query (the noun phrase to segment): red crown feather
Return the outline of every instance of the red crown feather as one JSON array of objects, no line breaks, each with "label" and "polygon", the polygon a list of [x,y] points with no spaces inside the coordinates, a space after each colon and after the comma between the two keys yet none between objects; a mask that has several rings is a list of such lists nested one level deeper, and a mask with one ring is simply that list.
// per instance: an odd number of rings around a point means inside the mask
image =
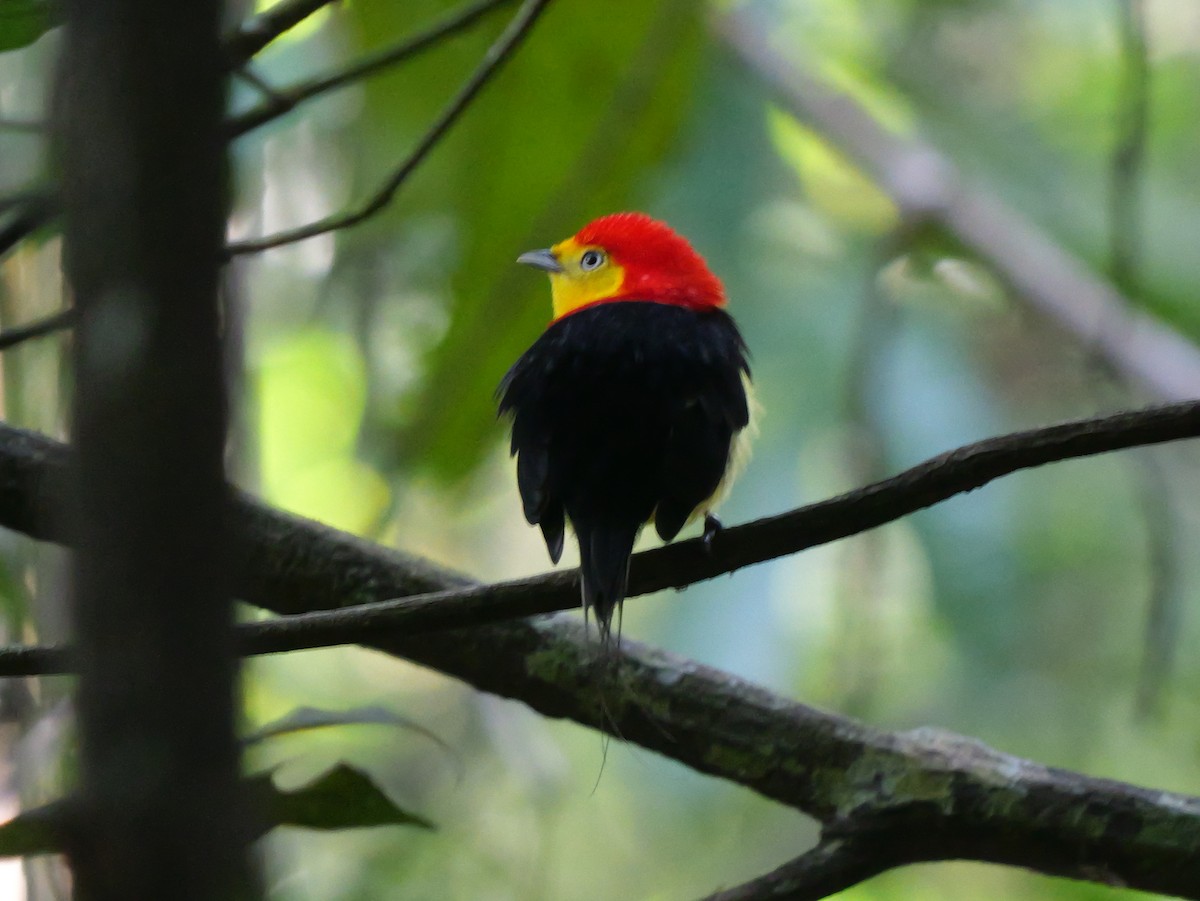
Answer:
[{"label": "red crown feather", "polygon": [[611,299],[644,300],[677,305],[695,309],[706,309],[724,306],[726,301],[723,285],[687,240],[664,223],[641,213],[623,212],[603,216],[584,226],[574,237],[580,245],[601,247],[626,272],[619,296]]}]

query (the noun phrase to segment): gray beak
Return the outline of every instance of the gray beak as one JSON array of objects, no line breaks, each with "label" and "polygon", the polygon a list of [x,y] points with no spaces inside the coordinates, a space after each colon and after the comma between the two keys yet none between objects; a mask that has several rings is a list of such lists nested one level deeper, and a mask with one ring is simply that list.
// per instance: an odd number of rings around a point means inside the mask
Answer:
[{"label": "gray beak", "polygon": [[516,262],[554,273],[560,273],[564,271],[563,267],[550,249],[541,249],[523,253],[517,258]]}]

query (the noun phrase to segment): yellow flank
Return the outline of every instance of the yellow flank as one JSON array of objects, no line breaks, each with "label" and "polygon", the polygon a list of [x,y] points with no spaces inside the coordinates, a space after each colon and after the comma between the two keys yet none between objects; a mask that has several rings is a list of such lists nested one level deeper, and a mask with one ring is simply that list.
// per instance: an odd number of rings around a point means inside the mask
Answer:
[{"label": "yellow flank", "polygon": [[[557,319],[584,306],[619,294],[625,278],[625,270],[608,256],[601,247],[583,246],[572,237],[553,246],[551,250],[564,271],[550,273],[554,319]],[[585,268],[584,261],[589,253],[600,255],[598,263],[592,268]],[[596,257],[589,257],[590,263]]]},{"label": "yellow flank", "polygon": [[714,511],[719,504],[723,502],[734,482],[744,469],[752,454],[752,444],[758,433],[762,412],[762,404],[758,401],[752,383],[744,371],[741,376],[749,411],[749,421],[746,427],[735,434],[732,443],[729,462],[724,475],[713,495],[700,505],[693,511],[692,518],[704,513]]}]

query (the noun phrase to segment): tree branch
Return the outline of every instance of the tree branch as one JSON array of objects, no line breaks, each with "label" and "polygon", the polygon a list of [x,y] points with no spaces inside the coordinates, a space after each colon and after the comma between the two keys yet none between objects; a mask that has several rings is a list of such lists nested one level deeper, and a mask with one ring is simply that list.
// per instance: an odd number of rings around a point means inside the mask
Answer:
[{"label": "tree branch", "polygon": [[[636,596],[672,587],[678,588],[853,535],[884,524],[1022,469],[1082,456],[1200,436],[1200,400],[1188,403],[1085,420],[992,438],[932,458],[893,477],[825,501],[722,531],[708,548],[700,538],[680,542],[635,555],[631,565],[630,596]],[[352,643],[367,643],[381,634],[407,635],[461,628],[578,607],[577,570],[569,570],[500,583],[435,592],[338,610],[322,611],[242,627],[240,646],[244,653],[259,654]]]},{"label": "tree branch", "polygon": [[849,838],[823,839],[814,848],[769,873],[733,888],[719,891],[708,896],[702,901],[773,901],[780,898],[789,901],[807,901],[825,898],[881,873],[900,862],[888,862],[885,856],[865,842]]},{"label": "tree branch", "polygon": [[0,117],[0,131],[8,131],[21,132],[31,134],[40,134],[46,131],[47,125],[45,121],[38,119],[28,119],[13,117]]},{"label": "tree branch", "polygon": [[[1200,400],[1088,419],[996,437],[952,450],[879,482],[792,511],[723,530],[708,547],[701,539],[686,540],[637,554],[631,564],[630,597],[688,585],[875,528],[1016,471],[1063,460],[1200,436]],[[382,635],[406,636],[465,628],[578,607],[578,570],[561,571],[488,585],[461,583],[448,587],[434,579],[434,588],[409,586],[394,599],[314,611],[238,626],[239,651],[248,656],[347,644],[369,644]],[[31,674],[19,668],[40,659],[62,663],[62,649],[45,648],[46,658],[21,656],[35,649],[0,649],[0,675]],[[0,426],[0,440],[7,442],[13,434],[42,445],[44,454],[66,455],[66,448],[39,436]],[[11,516],[0,502],[0,523],[21,530],[28,523]],[[256,516],[257,502],[242,495],[238,509],[248,517]],[[0,443],[0,473],[7,460]]]},{"label": "tree branch", "polygon": [[0,331],[0,352],[30,340],[45,335],[71,328],[75,324],[76,316],[75,308],[68,308],[43,318],[23,325]]},{"label": "tree branch", "polygon": [[1044,232],[983,189],[962,179],[948,158],[929,142],[902,138],[886,130],[854,99],[819,82],[774,48],[768,35],[770,26],[757,5],[747,5],[717,20],[716,29],[745,65],[764,82],[784,109],[816,130],[855,161],[891,197],[909,223],[935,223],[990,266],[1028,306],[1098,354],[1126,378],[1163,400],[1184,400],[1200,395],[1200,350],[1158,319],[1134,309],[1132,303]]},{"label": "tree branch", "polygon": [[497,40],[488,50],[480,64],[441,113],[410,154],[367,202],[356,210],[327,217],[304,226],[261,239],[227,245],[226,254],[232,256],[256,252],[293,243],[333,231],[352,227],[368,219],[386,207],[403,184],[436,146],[484,87],[518,48],[551,0],[526,0]]},{"label": "tree branch", "polygon": [[[343,70],[272,94],[263,104],[228,121],[228,137],[236,138],[286,113],[311,98],[362,79],[401,62],[476,23],[491,12],[514,0],[478,0],[396,46],[371,55]],[[518,44],[548,1],[526,4],[535,7],[510,46],[502,46],[504,37],[488,51],[485,61],[390,180],[357,212],[334,217],[276,237],[278,243],[246,242],[228,247],[228,254],[248,253],[300,240],[332,229],[354,226],[384,207],[407,177],[414,170]],[[334,0],[283,0],[245,23],[225,39],[225,52],[231,68],[238,69],[271,42]],[[26,208],[0,230],[0,256],[58,214],[58,204],[47,192],[35,196],[16,198]],[[46,123],[0,118],[0,130],[44,131]],[[523,9],[506,35],[527,16]]]},{"label": "tree branch", "polygon": [[1145,16],[1142,0],[1117,0],[1123,68],[1117,118],[1118,140],[1112,152],[1109,189],[1110,264],[1112,280],[1123,290],[1135,292],[1138,284],[1141,244],[1141,216],[1142,170],[1145,161],[1149,118],[1150,72]]},{"label": "tree branch", "polygon": [[[1108,263],[1111,280],[1122,290],[1136,296],[1142,287],[1144,173],[1147,149],[1151,73],[1145,8],[1142,0],[1115,0],[1122,68],[1114,120],[1117,136],[1110,158],[1108,196]],[[1141,662],[1135,695],[1135,712],[1144,719],[1161,711],[1164,686],[1169,678],[1179,638],[1180,609],[1185,602],[1182,573],[1186,551],[1176,546],[1181,514],[1176,508],[1171,476],[1160,459],[1147,455],[1133,461],[1140,471],[1136,485],[1145,522],[1149,561],[1149,585]]]},{"label": "tree branch", "polygon": [[229,137],[236,138],[289,112],[300,104],[329,91],[349,85],[405,61],[413,56],[470,27],[490,13],[514,0],[475,0],[477,1],[453,12],[437,23],[392,47],[367,56],[346,68],[325,77],[303,82],[287,89],[275,91],[266,102],[231,119],[228,124]]},{"label": "tree branch", "polygon": [[18,209],[42,200],[46,192],[41,188],[32,187],[17,190],[11,193],[0,196],[0,215],[14,209]]},{"label": "tree branch", "polygon": [[[737,782],[822,820],[828,841],[851,836],[888,865],[957,856],[1023,866],[1045,872],[1200,898],[1200,800],[1057,771],[995,752],[967,739],[928,730],[891,734],[775,696],[739,679],[626,639],[611,656],[601,657],[575,617],[553,616],[424,635],[376,634],[368,645],[434,668],[491,693],[518,699],[547,716],[573,719],[664,754],[699,771]],[[291,614],[384,598],[466,588],[470,580],[421,560],[274,510],[241,495],[232,511],[248,554],[238,596],[280,614]],[[43,539],[65,541],[69,530],[52,515],[65,496],[66,447],[32,433],[0,426],[0,523]],[[878,525],[884,489],[867,488],[804,510],[810,537],[847,535],[853,520]],[[1197,404],[1118,416],[1150,441],[1181,416],[1190,435],[1200,426]],[[1022,451],[1024,464],[1053,446],[1085,453],[1096,429],[1070,424],[1044,431]],[[686,543],[639,556],[665,566],[685,544],[696,548],[676,558],[672,581],[702,577],[706,564],[696,542]],[[970,484],[996,462],[994,456],[978,451],[973,455],[954,452],[924,466],[968,467],[958,474]],[[938,486],[913,475],[913,509],[924,506]],[[827,531],[820,521],[832,514],[839,522]],[[714,553],[730,553],[723,534]]]},{"label": "tree branch", "polygon": [[454,674],[483,690],[519,699],[546,715],[573,718],[673,758],[698,771],[732,780],[817,818],[838,835],[860,831],[877,839],[871,845],[886,867],[925,860],[963,858],[1018,865],[1048,873],[1200,898],[1200,799],[1123,785],[1044,767],[993,751],[974,741],[933,730],[888,733],[781,698],[731,676],[632,642],[624,642],[616,664],[599,656],[579,625],[557,618],[427,636],[417,641],[387,643],[388,647]]},{"label": "tree branch", "polygon": [[48,192],[32,194],[24,199],[17,213],[0,230],[0,258],[60,212],[57,198]]},{"label": "tree branch", "polygon": [[[714,894],[706,901],[756,901],[760,899],[819,899],[895,867],[915,863],[960,859],[1020,867],[1049,875],[1188,898],[1200,898],[1200,870],[1195,861],[1200,849],[1200,798],[1153,791],[1041,765],[993,750],[980,742],[942,730],[925,728],[884,735],[885,755],[864,766],[876,751],[868,745],[848,763],[849,769],[865,768],[858,776],[846,774],[850,793],[836,812],[816,815],[824,822],[821,841],[812,850],[772,872],[733,889]],[[890,752],[902,754],[906,763],[895,768],[885,758]],[[1014,805],[1001,813],[989,808],[996,803]],[[1070,827],[1062,817],[1077,818]],[[899,787],[903,779],[914,780],[906,787]]]},{"label": "tree branch", "polygon": [[225,39],[225,52],[231,68],[238,68],[246,63],[268,45],[335,0],[284,0],[247,20]]}]

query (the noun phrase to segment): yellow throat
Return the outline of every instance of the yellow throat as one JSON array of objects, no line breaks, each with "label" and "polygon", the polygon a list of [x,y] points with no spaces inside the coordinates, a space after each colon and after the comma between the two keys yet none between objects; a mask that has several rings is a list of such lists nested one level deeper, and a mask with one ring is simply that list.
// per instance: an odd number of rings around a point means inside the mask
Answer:
[{"label": "yellow throat", "polygon": [[[572,237],[553,246],[551,251],[562,268],[562,272],[550,272],[553,312],[556,320],[584,306],[619,295],[625,279],[625,270],[605,254],[603,248],[581,245]],[[590,269],[585,269],[583,265],[584,258],[590,252],[599,252],[604,256],[600,264]]]}]

